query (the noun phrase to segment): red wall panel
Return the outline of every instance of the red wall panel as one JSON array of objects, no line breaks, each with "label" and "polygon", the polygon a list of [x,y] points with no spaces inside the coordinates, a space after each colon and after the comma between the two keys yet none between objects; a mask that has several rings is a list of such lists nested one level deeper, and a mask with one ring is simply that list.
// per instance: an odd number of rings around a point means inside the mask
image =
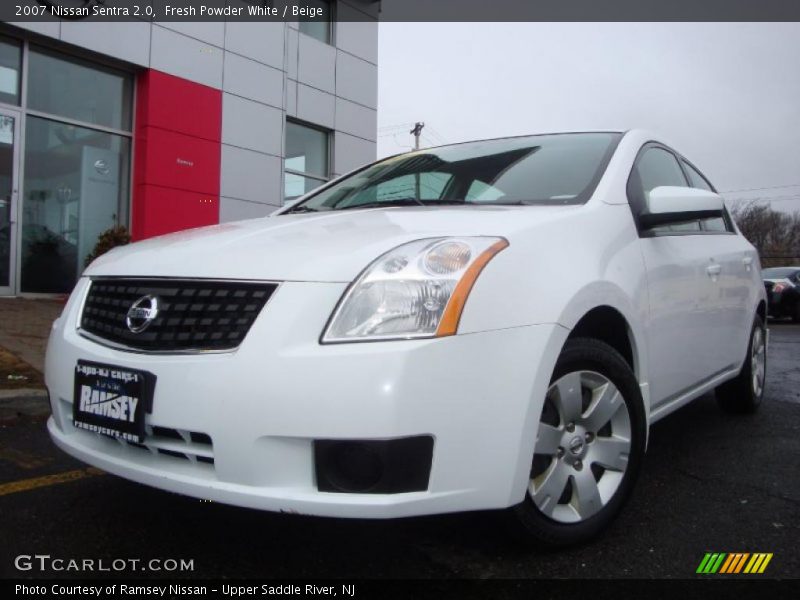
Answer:
[{"label": "red wall panel", "polygon": [[134,204],[133,218],[140,230],[147,234],[136,239],[151,237],[194,227],[198,227],[218,223],[219,200],[217,196],[144,184],[136,185],[136,196],[146,200]]},{"label": "red wall panel", "polygon": [[137,84],[134,167],[134,187],[132,213],[132,237],[136,240],[188,228],[219,223],[219,202],[221,139],[221,91],[152,70],[147,70],[139,75]]},{"label": "red wall panel", "polygon": [[140,74],[137,83],[137,108],[136,117],[137,125],[153,126],[215,141],[221,141],[222,96],[218,90],[154,70],[147,70]]},{"label": "red wall panel", "polygon": [[220,183],[220,143],[154,127],[138,128],[137,143],[141,143],[140,162],[135,171],[135,182],[218,195]]}]

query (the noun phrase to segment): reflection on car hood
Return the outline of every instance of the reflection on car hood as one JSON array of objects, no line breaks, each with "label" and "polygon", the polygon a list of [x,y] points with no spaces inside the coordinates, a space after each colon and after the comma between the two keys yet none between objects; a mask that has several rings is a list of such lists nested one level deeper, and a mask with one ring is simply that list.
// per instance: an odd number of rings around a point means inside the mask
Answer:
[{"label": "reflection on car hood", "polygon": [[513,234],[581,210],[582,206],[507,206],[477,207],[454,206],[450,207],[406,207],[280,215],[189,230],[155,238],[117,249],[97,259],[84,274],[91,276],[156,276],[339,282],[350,282],[376,257],[405,242],[429,237],[448,236],[506,236],[513,243]]}]

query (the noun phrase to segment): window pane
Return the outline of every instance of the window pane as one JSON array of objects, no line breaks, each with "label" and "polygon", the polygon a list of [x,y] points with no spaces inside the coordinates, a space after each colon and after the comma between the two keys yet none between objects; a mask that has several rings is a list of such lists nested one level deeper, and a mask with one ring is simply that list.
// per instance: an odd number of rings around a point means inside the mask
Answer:
[{"label": "window pane", "polygon": [[28,104],[29,108],[89,123],[127,131],[131,129],[131,107],[132,81],[129,75],[97,66],[75,59],[68,59],[40,50],[31,49],[29,63]]},{"label": "window pane", "polygon": [[23,292],[68,293],[83,270],[86,257],[93,249],[100,234],[107,229],[126,220],[130,155],[130,139],[31,116],[27,120],[25,140],[25,163],[22,232],[22,268],[21,287]]},{"label": "window pane", "polygon": [[452,179],[452,175],[435,172],[429,172],[412,175],[405,175],[393,178],[373,186],[367,187],[347,197],[338,207],[343,208],[375,202],[388,202],[400,200],[412,200],[418,198],[425,201],[435,201],[441,199],[445,189]]},{"label": "window pane", "polygon": [[10,40],[0,38],[0,102],[17,105],[19,105],[20,79],[21,50],[19,44]]},{"label": "window pane", "polygon": [[[444,173],[422,173],[418,175],[406,175],[377,185],[377,200],[381,201],[401,198],[418,197],[423,200],[436,200],[441,198],[442,193],[452,176]],[[417,182],[419,182],[419,195],[417,195]]]},{"label": "window pane", "polygon": [[[310,199],[307,207],[326,210],[349,207],[364,201],[407,200],[413,204],[415,197],[416,174],[423,178],[425,186],[421,186],[420,199],[441,200],[451,202],[523,204],[576,204],[586,202],[593,192],[619,139],[619,135],[610,133],[544,135],[481,141],[427,149],[390,158],[376,163],[354,174]],[[391,185],[391,198],[383,190]]]},{"label": "window pane", "polygon": [[725,221],[722,217],[717,217],[713,218],[708,218],[703,220],[703,226],[706,231],[719,232],[723,232],[728,231]]},{"label": "window pane", "polygon": [[284,197],[286,201],[292,200],[309,192],[324,183],[323,181],[286,172],[285,175],[285,186]]},{"label": "window pane", "polygon": [[[325,43],[330,43],[331,21],[314,20],[308,21],[301,20],[298,24],[300,32],[315,38]],[[331,7],[329,2],[322,0],[306,0],[301,4],[313,10],[322,9],[322,15],[330,19],[330,12]]]},{"label": "window pane", "polygon": [[12,225],[11,200],[13,193],[14,161],[14,145],[19,141],[14,139],[15,131],[15,118],[8,116],[0,115],[0,288],[10,286],[10,277],[11,231]]},{"label": "window pane", "polygon": [[324,178],[328,178],[328,134],[323,131],[300,125],[296,123],[286,122],[286,151],[285,168],[290,170],[313,175]]},{"label": "window pane", "polygon": [[495,201],[499,200],[504,196],[503,192],[484,182],[476,179],[470,186],[466,196],[467,201],[473,202],[490,201]]},{"label": "window pane", "polygon": [[691,186],[690,187],[712,191],[711,187],[704,177],[693,167],[683,160],[683,164],[686,170]]},{"label": "window pane", "polygon": [[649,148],[641,157],[637,165],[637,169],[644,192],[648,192],[658,186],[676,186],[687,187],[687,182],[674,155],[660,148]]}]

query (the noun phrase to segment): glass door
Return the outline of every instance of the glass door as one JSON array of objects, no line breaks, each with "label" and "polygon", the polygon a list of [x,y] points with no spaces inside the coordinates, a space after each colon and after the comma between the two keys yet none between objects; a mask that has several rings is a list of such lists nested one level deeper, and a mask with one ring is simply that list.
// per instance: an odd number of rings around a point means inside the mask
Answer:
[{"label": "glass door", "polygon": [[14,294],[16,290],[15,286],[18,207],[17,179],[19,124],[19,115],[12,111],[0,109],[0,296]]}]

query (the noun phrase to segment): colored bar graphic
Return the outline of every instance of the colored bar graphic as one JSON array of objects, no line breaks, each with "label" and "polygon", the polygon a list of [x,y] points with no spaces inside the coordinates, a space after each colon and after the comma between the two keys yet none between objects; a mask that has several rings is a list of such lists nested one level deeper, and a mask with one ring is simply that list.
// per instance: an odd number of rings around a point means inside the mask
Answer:
[{"label": "colored bar graphic", "polygon": [[716,573],[721,565],[723,561],[726,556],[726,553],[720,553],[719,556],[716,561],[712,567],[710,571],[710,573]]},{"label": "colored bar graphic", "polygon": [[761,560],[763,559],[763,555],[757,553],[752,555],[752,557],[745,568],[743,573],[749,573],[754,572],[760,565]]},{"label": "colored bar graphic", "polygon": [[706,573],[705,568],[711,557],[711,553],[706,553],[703,559],[698,567],[696,571],[696,573]]},{"label": "colored bar graphic", "polygon": [[736,561],[739,555],[730,553],[720,569],[720,573],[729,573],[731,567]]},{"label": "colored bar graphic", "polygon": [[765,570],[768,564],[771,560],[773,556],[773,553],[767,553],[762,563],[758,572],[759,574],[764,573]]},{"label": "colored bar graphic", "polygon": [[737,564],[735,568],[734,573],[739,573],[744,565],[746,560],[750,556],[749,553],[744,553],[740,555],[740,559]]},{"label": "colored bar graphic", "polygon": [[711,574],[717,573],[717,572],[726,556],[726,553],[707,553],[697,569],[696,573]]},{"label": "colored bar graphic", "polygon": [[699,574],[737,574],[741,573],[748,574],[760,574],[765,572],[767,566],[773,557],[773,553],[710,553],[705,554],[696,571]]}]

